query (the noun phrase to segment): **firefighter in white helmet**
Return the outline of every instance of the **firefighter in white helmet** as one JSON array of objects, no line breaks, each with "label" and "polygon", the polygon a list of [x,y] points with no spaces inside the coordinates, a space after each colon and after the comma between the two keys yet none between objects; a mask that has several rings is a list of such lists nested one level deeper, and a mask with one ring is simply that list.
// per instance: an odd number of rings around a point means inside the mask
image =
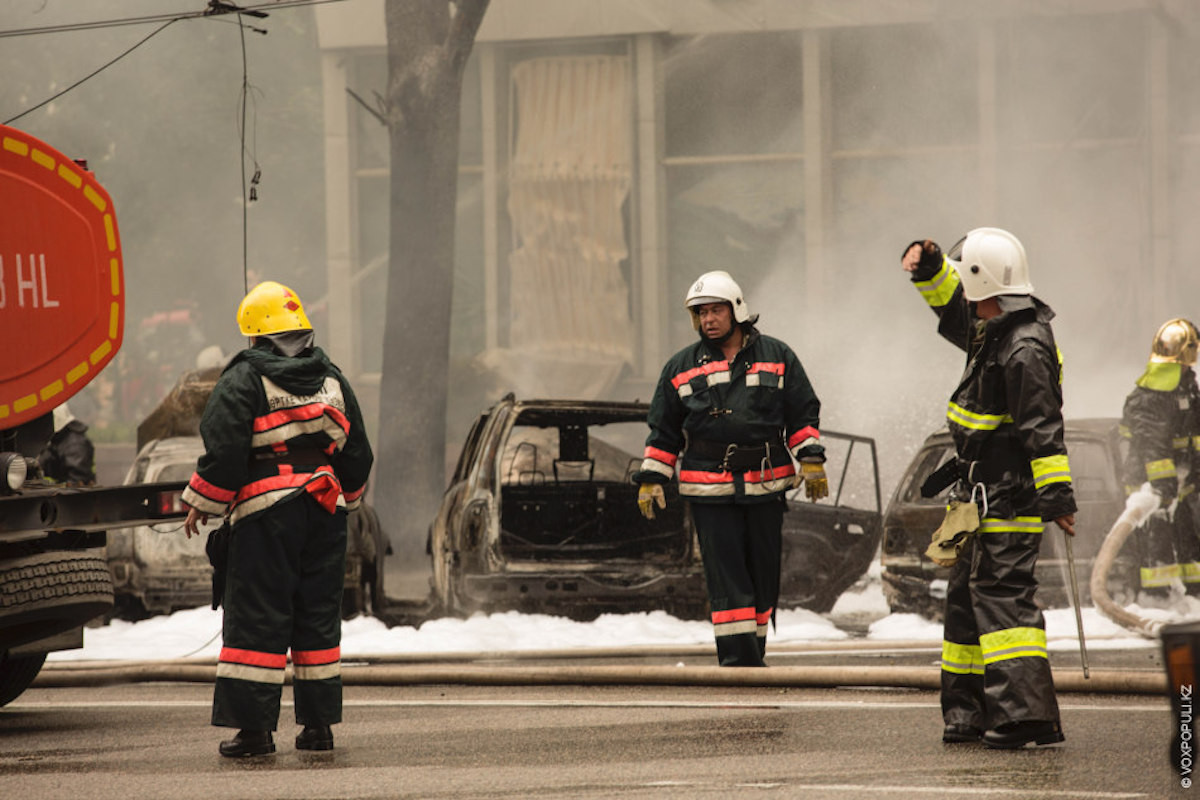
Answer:
[{"label": "firefighter in white helmet", "polygon": [[359,506],[373,460],[358,404],[347,380],[314,342],[314,333],[298,296],[283,284],[270,281],[255,286],[241,302],[236,316],[242,334],[251,338],[251,347],[236,354],[222,372],[203,412],[199,430],[206,448],[182,497],[190,509],[185,524],[188,536],[200,534],[198,526],[210,516],[226,517],[231,526],[227,538],[210,539],[208,549],[215,568],[226,562],[223,594],[213,600],[224,604],[223,642],[216,673],[211,724],[240,729],[234,738],[221,742],[219,752],[228,758],[272,754],[289,651],[292,664],[296,722],[304,727],[294,741],[298,750],[327,750],[333,747],[332,725],[341,721],[340,622],[347,538],[347,511]]},{"label": "firefighter in white helmet", "polygon": [[758,332],[739,285],[724,270],[701,274],[689,290],[684,301],[700,339],[672,356],[664,367],[655,390],[648,417],[650,429],[641,470],[632,477],[640,485],[638,504],[647,519],[666,506],[668,489],[675,503],[673,481],[678,471],[678,495],[689,501],[701,549],[719,662],[723,666],[764,666],[767,630],[779,595],[782,516],[786,508],[785,491],[802,484],[813,502],[829,494],[819,429],[820,403],[798,358],[784,342]]},{"label": "firefighter in white helmet", "polygon": [[947,517],[931,545],[930,555],[949,568],[941,675],[944,742],[981,742],[996,749],[1063,741],[1047,650],[1043,616],[1037,602],[1034,569],[1045,524],[1051,521],[1074,536],[1075,506],[1062,420],[1061,359],[1050,324],[1054,312],[1033,294],[1025,248],[1012,233],[996,228],[976,228],[944,256],[935,241],[913,241],[902,253],[902,267],[939,319],[939,333],[967,353],[965,370],[949,402],[947,420],[958,456],[938,470],[922,490],[928,497],[954,485]]},{"label": "firefighter in white helmet", "polygon": [[1155,334],[1146,368],[1125,401],[1120,432],[1130,443],[1124,471],[1126,491],[1131,494],[1147,481],[1160,498],[1160,508],[1146,522],[1140,579],[1142,590],[1152,596],[1166,597],[1170,586],[1179,580],[1190,594],[1200,594],[1200,512],[1196,490],[1200,480],[1200,393],[1194,368],[1199,337],[1196,326],[1188,319],[1174,318],[1164,323]]}]

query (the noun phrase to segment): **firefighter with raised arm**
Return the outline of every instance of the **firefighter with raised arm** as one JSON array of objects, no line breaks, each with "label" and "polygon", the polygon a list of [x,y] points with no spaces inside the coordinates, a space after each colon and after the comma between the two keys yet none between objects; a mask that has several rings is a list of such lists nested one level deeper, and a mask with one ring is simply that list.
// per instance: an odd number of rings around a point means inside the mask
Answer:
[{"label": "firefighter with raised arm", "polygon": [[969,232],[944,258],[937,244],[929,240],[912,242],[902,254],[902,267],[939,319],[939,334],[966,352],[966,366],[948,405],[947,421],[958,455],[935,473],[922,489],[927,497],[955,485],[946,519],[927,551],[938,563],[952,566],[946,598],[941,683],[944,742],[981,742],[996,749],[1064,741],[1048,657],[1043,615],[1035,599],[1037,584],[1034,571],[1046,522],[1054,521],[1067,535],[1073,535],[1076,513],[1062,419],[1061,359],[1050,324],[1054,312],[1033,294],[1024,247],[1012,233],[997,228],[978,228]]},{"label": "firefighter with raised arm", "polygon": [[219,752],[228,758],[272,754],[289,651],[293,668],[293,689],[296,722],[303,727],[294,742],[298,750],[332,750],[332,725],[341,721],[340,625],[347,540],[347,511],[359,505],[374,460],[357,401],[348,381],[314,342],[314,332],[298,297],[286,286],[269,280],[252,288],[236,312],[241,334],[251,338],[251,347],[236,354],[222,372],[204,410],[199,428],[206,448],[182,498],[190,508],[185,524],[189,537],[208,516],[227,516],[230,526],[224,588],[223,644],[217,667],[211,724],[240,729],[236,736],[220,743]]},{"label": "firefighter with raised arm", "polygon": [[1190,595],[1200,593],[1200,524],[1197,493],[1200,441],[1200,388],[1193,367],[1197,359],[1198,335],[1196,326],[1188,319],[1174,318],[1163,324],[1155,335],[1146,369],[1125,401],[1120,432],[1131,443],[1123,472],[1127,493],[1132,493],[1147,481],[1160,498],[1160,508],[1147,520],[1143,545],[1145,555],[1140,572],[1141,589],[1151,595],[1165,596],[1172,582],[1181,581]]},{"label": "firefighter with raised arm", "polygon": [[679,494],[690,502],[701,551],[720,666],[764,666],[767,631],[779,596],[782,518],[787,507],[785,492],[802,484],[813,502],[829,494],[819,430],[820,403],[797,356],[784,342],[759,332],[738,284],[724,270],[701,274],[689,290],[684,303],[700,338],[667,361],[656,386],[648,417],[650,429],[641,470],[632,477],[640,485],[638,504],[647,519],[666,504],[663,486],[674,479],[678,466]]}]

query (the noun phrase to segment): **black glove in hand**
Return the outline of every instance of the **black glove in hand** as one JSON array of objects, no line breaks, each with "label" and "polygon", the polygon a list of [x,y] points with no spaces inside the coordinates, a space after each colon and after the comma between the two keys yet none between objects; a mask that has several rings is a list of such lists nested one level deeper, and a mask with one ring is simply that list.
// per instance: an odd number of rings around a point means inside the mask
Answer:
[{"label": "black glove in hand", "polygon": [[1166,478],[1160,478],[1150,482],[1152,490],[1160,496],[1161,500],[1160,507],[1165,508],[1174,500],[1178,493],[1178,477],[1168,477]]}]

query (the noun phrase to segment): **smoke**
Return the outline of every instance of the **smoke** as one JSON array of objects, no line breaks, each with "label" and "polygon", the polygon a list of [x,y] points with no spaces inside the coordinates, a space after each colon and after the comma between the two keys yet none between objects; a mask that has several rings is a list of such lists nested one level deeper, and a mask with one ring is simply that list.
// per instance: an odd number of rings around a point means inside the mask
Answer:
[{"label": "smoke", "polygon": [[[271,278],[289,285],[306,301],[320,340],[323,336],[325,280],[323,149],[319,57],[311,9],[298,8],[247,21],[268,34],[245,31],[246,120],[242,126],[243,35],[234,16],[182,20],[161,28],[162,22],[2,38],[6,80],[0,83],[0,119],[11,119],[78,81],[146,38],[144,43],[64,95],[10,124],[35,135],[71,158],[83,158],[113,198],[121,235],[126,301],[125,339],[119,358],[84,393],[94,437],[123,437],[209,345],[231,353],[244,346],[233,317],[247,284]],[[114,0],[96,5],[62,0],[10,0],[0,5],[0,31],[203,11],[199,0]],[[260,170],[256,201],[245,203],[256,170]]]},{"label": "smoke", "polygon": [[[934,24],[895,24],[911,8],[891,3],[885,23],[816,29],[825,57],[826,205],[820,263],[808,263],[805,143],[803,32],[789,31],[662,37],[662,106],[668,354],[695,337],[681,303],[689,283],[704,270],[726,269],[740,281],[762,330],[793,345],[823,402],[823,427],[877,437],[887,492],[925,435],[942,425],[945,402],[963,366],[963,355],[935,335],[935,321],[898,266],[907,243],[928,236],[947,246],[978,225],[1014,231],[1028,250],[1035,293],[1057,311],[1054,329],[1065,359],[1064,390],[1067,416],[1115,416],[1142,368],[1154,330],[1169,316],[1199,317],[1200,271],[1192,266],[1200,235],[1190,216],[1200,202],[1200,107],[1192,90],[1200,79],[1200,8],[1174,0],[1144,11],[1006,17],[987,3],[939,4],[949,16]],[[99,75],[16,124],[70,155],[86,158],[117,204],[126,264],[127,342],[119,394],[158,351],[188,351],[188,362],[207,345],[240,348],[232,314],[247,282],[269,278],[290,284],[305,300],[322,344],[327,340],[323,91],[312,9],[275,10],[244,37],[250,94],[242,144],[242,36],[232,17],[175,23]],[[0,115],[8,119],[74,82],[147,35],[152,28],[133,26],[5,39]],[[486,348],[480,175],[465,172],[461,180],[452,359],[483,387],[454,392],[450,436],[460,435],[483,402],[506,387],[474,358]],[[82,4],[67,0],[10,0],[0,5],[0,31],[80,21]],[[356,251],[364,262],[387,252],[386,189],[360,186]],[[373,367],[384,315],[381,270],[354,288],[364,331],[362,364]],[[349,99],[361,167],[386,165],[386,129]],[[115,18],[200,9],[199,0],[112,0],[87,6],[86,14]],[[482,133],[478,69],[467,68],[462,149],[467,164],[478,165]],[[355,90],[365,98],[385,88],[384,59],[375,52],[354,60]],[[506,68],[544,52],[528,42],[519,53],[498,55],[500,137],[521,121],[507,118]],[[194,326],[175,344],[142,323],[161,311],[194,311]],[[552,53],[629,52],[620,41],[583,39],[554,43]],[[648,398],[647,382],[661,365],[635,365],[619,399]],[[258,200],[249,205],[243,258],[243,153],[248,177],[261,167]],[[528,299],[510,296],[503,262],[495,303],[501,314]],[[640,217],[636,190],[625,210],[632,253]],[[501,262],[512,246],[502,201],[498,221]],[[504,317],[495,323],[502,346],[511,331]],[[745,14],[723,3],[731,20]]]}]

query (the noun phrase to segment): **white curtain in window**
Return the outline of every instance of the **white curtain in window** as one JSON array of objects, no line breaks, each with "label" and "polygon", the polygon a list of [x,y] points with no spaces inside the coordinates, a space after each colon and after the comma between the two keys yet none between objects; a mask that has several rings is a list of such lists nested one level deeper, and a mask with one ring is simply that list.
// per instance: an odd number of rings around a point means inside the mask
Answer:
[{"label": "white curtain in window", "polygon": [[631,362],[633,341],[627,283],[620,269],[629,251],[622,209],[629,195],[632,175],[629,62],[625,56],[582,56],[531,59],[516,64],[511,72],[513,147],[510,161],[508,209],[512,221],[514,249],[510,255],[512,316],[510,350],[491,354],[492,366],[525,395],[587,398],[603,397],[614,385],[624,364]]}]

